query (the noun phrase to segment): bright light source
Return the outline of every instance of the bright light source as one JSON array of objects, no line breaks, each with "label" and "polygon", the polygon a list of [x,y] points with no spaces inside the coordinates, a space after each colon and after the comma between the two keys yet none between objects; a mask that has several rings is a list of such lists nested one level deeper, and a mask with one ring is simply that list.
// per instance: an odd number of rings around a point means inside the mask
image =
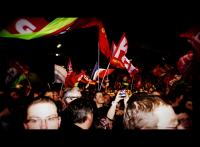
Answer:
[{"label": "bright light source", "polygon": [[59,43],[57,46],[57,48],[59,48],[63,45]]},{"label": "bright light source", "polygon": [[60,56],[60,54],[58,53],[56,53],[55,56]]}]

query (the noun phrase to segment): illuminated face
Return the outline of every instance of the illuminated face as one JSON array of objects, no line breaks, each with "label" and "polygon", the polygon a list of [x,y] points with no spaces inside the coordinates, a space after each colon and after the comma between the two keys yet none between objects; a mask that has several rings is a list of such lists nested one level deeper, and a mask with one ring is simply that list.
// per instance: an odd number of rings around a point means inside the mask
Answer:
[{"label": "illuminated face", "polygon": [[101,92],[97,92],[99,93],[96,93],[95,99],[96,103],[101,104],[103,104],[105,101],[102,93]]},{"label": "illuminated face", "polygon": [[60,126],[61,119],[58,115],[56,106],[54,104],[50,103],[37,103],[39,104],[34,104],[29,107],[27,113],[27,122],[25,123],[24,124],[25,129],[58,129]]},{"label": "illuminated face", "polygon": [[160,129],[176,129],[176,128],[178,124],[178,120],[176,115],[172,107],[170,106],[160,105],[162,106],[160,106],[154,110],[156,111],[154,112],[157,117],[158,117],[158,121],[157,128]]}]

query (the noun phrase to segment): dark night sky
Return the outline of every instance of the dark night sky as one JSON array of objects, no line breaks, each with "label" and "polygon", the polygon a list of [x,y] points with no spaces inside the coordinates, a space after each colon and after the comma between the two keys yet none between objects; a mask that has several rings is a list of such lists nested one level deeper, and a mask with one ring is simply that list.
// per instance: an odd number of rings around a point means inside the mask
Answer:
[{"label": "dark night sky", "polygon": [[[181,40],[177,35],[188,30],[191,25],[195,24],[194,19],[190,16],[185,15],[171,16],[145,16],[147,15],[141,16],[134,15],[130,17],[100,17],[104,24],[108,39],[111,45],[112,39],[116,44],[120,39],[124,31],[127,35],[128,43],[128,48],[127,57],[137,64],[144,66],[148,64],[153,66],[155,64],[161,62],[161,58],[163,57],[169,62],[173,62],[177,60],[179,56],[185,52],[188,48],[186,40]],[[1,60],[6,59],[12,58],[14,57],[29,63],[34,69],[40,68],[44,70],[47,69],[43,67],[47,64],[51,64],[55,63],[67,65],[66,64],[67,57],[70,57],[74,68],[87,68],[87,70],[93,68],[97,59],[98,52],[97,48],[98,34],[96,27],[91,27],[93,28],[81,29],[72,31],[61,35],[44,38],[40,38],[31,40],[9,39],[5,39],[1,38],[0,46],[1,50]],[[101,54],[100,59],[101,64],[103,68],[106,68],[108,62],[106,58]],[[60,49],[56,49],[56,45],[59,43],[62,43],[62,47]],[[61,52],[61,57],[56,57],[54,56],[56,52]]]}]

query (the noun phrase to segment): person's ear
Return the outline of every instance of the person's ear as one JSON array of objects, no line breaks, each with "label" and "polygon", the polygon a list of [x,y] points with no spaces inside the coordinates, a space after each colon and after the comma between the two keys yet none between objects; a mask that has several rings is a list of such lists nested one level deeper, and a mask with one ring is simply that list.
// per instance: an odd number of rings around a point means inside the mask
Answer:
[{"label": "person's ear", "polygon": [[92,122],[93,120],[93,114],[89,114],[91,113],[87,114],[87,121]]}]

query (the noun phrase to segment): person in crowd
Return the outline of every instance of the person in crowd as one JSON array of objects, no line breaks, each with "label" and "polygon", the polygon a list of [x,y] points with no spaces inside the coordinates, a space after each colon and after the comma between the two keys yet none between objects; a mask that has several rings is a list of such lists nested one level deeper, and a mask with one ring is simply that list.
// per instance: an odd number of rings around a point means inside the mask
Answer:
[{"label": "person in crowd", "polygon": [[110,123],[111,129],[113,129],[111,130],[118,129],[116,130],[123,129],[123,116],[124,110],[123,112],[124,108],[123,101],[120,100],[122,100],[129,97],[130,96],[130,92],[129,94],[128,90],[119,90],[117,93],[115,98],[114,101],[112,101],[111,105],[107,113],[107,117]]},{"label": "person in crowd", "polygon": [[127,100],[126,98],[125,103],[126,103],[124,113],[124,125],[125,129],[176,129],[178,126],[178,121],[177,116],[174,111],[171,105],[163,101],[160,97],[153,95],[146,94],[142,94],[138,95],[139,94],[134,94]]},{"label": "person in crowd", "polygon": [[68,117],[72,123],[69,129],[80,130],[87,130],[91,128],[93,121],[93,108],[92,104],[90,100],[84,97],[82,97],[80,98],[75,100],[70,103],[68,108],[67,108],[69,113],[69,117]]},{"label": "person in crowd", "polygon": [[68,89],[64,95],[65,102],[68,104],[72,102],[74,100],[81,97],[82,95],[79,88],[77,87],[73,87],[72,89]]},{"label": "person in crowd", "polygon": [[70,104],[72,102],[77,99],[81,98],[82,97],[82,93],[80,91],[79,87],[74,87],[71,89],[69,89],[65,92],[63,100],[64,100],[65,104],[66,104],[64,109],[60,114],[62,118],[61,127],[62,130],[65,130],[69,128],[68,126],[72,125],[71,124],[71,122],[69,116],[69,111],[68,107]]},{"label": "person in crowd", "polygon": [[23,124],[25,129],[59,129],[61,121],[61,117],[58,114],[58,110],[56,105],[53,99],[43,96],[45,97],[38,97],[34,99],[33,100],[27,107],[26,111],[25,112],[25,120]]},{"label": "person in crowd", "polygon": [[93,102],[94,110],[94,122],[93,126],[94,125],[93,127],[96,129],[110,129],[109,122],[107,119],[108,119],[107,117],[107,113],[109,109],[109,108],[110,107],[105,105],[105,100],[103,94],[103,92],[99,91],[97,91],[94,96],[93,100],[94,104]]}]

